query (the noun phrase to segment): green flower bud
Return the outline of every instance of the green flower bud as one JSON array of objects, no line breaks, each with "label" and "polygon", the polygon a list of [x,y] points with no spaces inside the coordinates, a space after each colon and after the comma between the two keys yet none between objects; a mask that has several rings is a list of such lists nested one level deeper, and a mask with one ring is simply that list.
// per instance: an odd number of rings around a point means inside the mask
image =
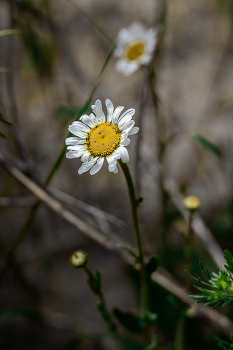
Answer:
[{"label": "green flower bud", "polygon": [[69,260],[71,265],[75,268],[81,268],[85,266],[87,264],[88,260],[88,256],[86,252],[81,250],[77,250],[70,256]]},{"label": "green flower bud", "polygon": [[188,196],[183,199],[183,204],[186,209],[190,211],[195,211],[199,209],[201,205],[199,198],[198,198],[194,196]]}]

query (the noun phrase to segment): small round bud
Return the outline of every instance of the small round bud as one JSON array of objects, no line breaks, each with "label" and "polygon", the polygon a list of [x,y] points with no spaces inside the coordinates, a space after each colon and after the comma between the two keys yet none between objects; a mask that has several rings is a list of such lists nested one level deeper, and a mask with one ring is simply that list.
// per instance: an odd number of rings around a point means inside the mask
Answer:
[{"label": "small round bud", "polygon": [[79,268],[83,267],[87,264],[88,260],[88,256],[86,252],[81,250],[78,250],[72,254],[69,259],[71,265],[75,268]]},{"label": "small round bud", "polygon": [[195,211],[199,209],[201,205],[200,201],[197,197],[193,196],[188,196],[183,199],[183,204],[186,209],[190,211]]}]

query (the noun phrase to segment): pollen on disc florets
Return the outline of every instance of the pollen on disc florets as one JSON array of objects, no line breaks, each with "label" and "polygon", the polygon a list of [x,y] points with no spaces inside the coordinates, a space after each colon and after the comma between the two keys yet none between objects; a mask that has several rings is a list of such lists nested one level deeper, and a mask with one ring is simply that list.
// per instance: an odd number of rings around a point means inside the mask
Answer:
[{"label": "pollen on disc florets", "polygon": [[93,157],[105,157],[110,155],[120,146],[121,138],[121,131],[118,126],[109,122],[101,122],[91,129],[87,135],[86,140],[87,149]]},{"label": "pollen on disc florets", "polygon": [[144,54],[146,50],[146,42],[143,40],[136,40],[128,45],[125,50],[125,58],[130,61],[135,61],[142,57]]}]

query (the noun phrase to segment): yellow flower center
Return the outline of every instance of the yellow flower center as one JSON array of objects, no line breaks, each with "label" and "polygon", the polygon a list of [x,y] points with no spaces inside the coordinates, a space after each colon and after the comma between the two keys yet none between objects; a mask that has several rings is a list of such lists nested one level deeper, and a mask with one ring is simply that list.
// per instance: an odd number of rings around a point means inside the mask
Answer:
[{"label": "yellow flower center", "polygon": [[128,45],[125,50],[125,58],[130,61],[134,61],[137,60],[143,56],[146,50],[146,42],[142,40],[136,40]]},{"label": "yellow flower center", "polygon": [[87,149],[93,157],[105,157],[110,155],[119,147],[121,139],[121,131],[118,127],[118,126],[109,122],[102,122],[91,129],[86,138],[86,141]]}]

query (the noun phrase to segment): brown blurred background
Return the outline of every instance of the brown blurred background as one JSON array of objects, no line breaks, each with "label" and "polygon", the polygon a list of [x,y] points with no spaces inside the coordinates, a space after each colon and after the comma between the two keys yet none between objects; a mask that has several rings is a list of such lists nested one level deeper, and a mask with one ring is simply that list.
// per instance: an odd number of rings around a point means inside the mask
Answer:
[{"label": "brown blurred background", "polygon": [[[22,34],[0,37],[0,113],[15,125],[12,127],[0,122],[0,130],[6,137],[0,139],[0,150],[5,160],[18,167],[41,187],[61,150],[68,133],[67,128],[89,96],[119,30],[135,21],[141,22],[148,28],[159,23],[161,30],[159,46],[154,66],[153,90],[160,103],[154,106],[153,93],[145,79],[147,68],[142,68],[128,78],[115,71],[116,58],[112,57],[92,101],[109,98],[116,107],[120,105],[136,109],[135,119],[141,133],[131,137],[129,167],[137,184],[138,194],[145,199],[138,210],[146,254],[156,253],[160,255],[161,264],[183,284],[184,278],[184,263],[183,242],[179,232],[186,224],[167,190],[172,179],[178,193],[198,195],[202,204],[200,214],[223,249],[232,249],[232,203],[233,143],[232,98],[233,65],[232,54],[233,2],[216,0],[188,1],[183,0],[109,1],[82,0],[78,1],[28,1],[24,0],[6,1],[0,1],[0,30],[18,28],[22,29]],[[0,345],[1,349],[61,349],[116,349],[115,345],[108,336],[96,310],[97,299],[87,288],[85,272],[71,268],[68,258],[75,249],[83,249],[88,253],[90,269],[101,269],[103,280],[103,288],[109,307],[118,306],[124,310],[137,310],[137,279],[129,266],[123,263],[118,254],[107,250],[89,238],[42,203],[17,252],[17,263],[22,270],[13,269],[1,274],[0,306],[3,311],[13,308],[15,314],[1,318]],[[49,190],[52,196],[63,203],[71,212],[104,235],[135,245],[126,183],[121,171],[116,175],[107,171],[106,161],[100,172],[93,176],[88,173],[78,176],[79,159],[69,160],[65,158],[51,181]],[[11,248],[36,198],[0,165],[0,219],[1,267],[5,266],[6,250]],[[159,315],[156,332],[162,337],[159,349],[175,349],[177,324],[183,304],[171,294],[157,286],[154,294],[155,310]],[[185,349],[218,349],[211,326],[207,326],[199,319],[187,321],[185,332]],[[68,204],[64,193],[114,216],[112,220],[104,213],[102,218]],[[193,272],[199,275],[198,262],[199,258],[212,269],[217,269],[209,255],[197,239]],[[40,321],[16,310],[42,310],[44,318]],[[19,133],[28,152],[25,163],[19,148],[17,133]],[[192,137],[197,134],[202,135],[212,142],[206,147]],[[132,345],[132,349],[141,349],[139,340]],[[230,310],[226,309],[227,316],[232,317]],[[139,141],[139,154],[135,151]],[[165,186],[165,194],[160,191]]]}]

